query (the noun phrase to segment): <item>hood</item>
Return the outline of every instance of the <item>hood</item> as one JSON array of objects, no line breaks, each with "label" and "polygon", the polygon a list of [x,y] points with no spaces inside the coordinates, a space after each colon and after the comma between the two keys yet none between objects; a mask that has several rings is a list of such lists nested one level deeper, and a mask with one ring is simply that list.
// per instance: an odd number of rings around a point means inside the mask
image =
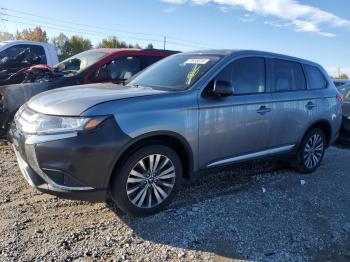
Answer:
[{"label": "hood", "polygon": [[56,115],[70,115],[72,116],[79,115],[89,108],[100,103],[116,100],[135,97],[165,93],[166,91],[155,90],[147,87],[132,87],[113,84],[109,83],[110,84],[95,84],[75,86],[55,89],[47,92],[41,93],[32,98],[28,103],[28,106],[35,111],[47,114]]}]

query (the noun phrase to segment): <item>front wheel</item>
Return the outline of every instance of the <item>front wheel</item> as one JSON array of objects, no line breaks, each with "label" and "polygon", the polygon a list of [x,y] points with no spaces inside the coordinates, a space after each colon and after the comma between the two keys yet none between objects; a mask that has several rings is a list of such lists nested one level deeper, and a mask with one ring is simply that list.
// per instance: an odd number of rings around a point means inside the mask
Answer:
[{"label": "front wheel", "polygon": [[127,160],[117,168],[114,179],[112,182],[112,196],[118,207],[126,213],[134,215],[149,215],[164,209],[170,202],[173,198],[179,186],[182,175],[182,164],[176,152],[170,148],[164,145],[150,145],[140,149],[128,156]]},{"label": "front wheel", "polygon": [[324,133],[321,129],[317,128],[308,132],[303,139],[297,152],[296,161],[296,167],[298,172],[305,173],[310,173],[318,168],[324,156],[325,151],[326,147],[326,141]]}]

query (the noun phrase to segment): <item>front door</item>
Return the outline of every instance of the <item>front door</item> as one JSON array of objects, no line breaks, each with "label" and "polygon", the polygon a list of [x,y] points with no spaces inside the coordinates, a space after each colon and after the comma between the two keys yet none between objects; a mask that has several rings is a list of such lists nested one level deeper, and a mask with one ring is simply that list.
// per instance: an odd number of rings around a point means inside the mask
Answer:
[{"label": "front door", "polygon": [[199,99],[199,162],[201,168],[211,167],[219,165],[232,163],[257,157],[265,153],[269,146],[270,141],[271,111],[271,94],[266,91],[266,80],[265,59],[258,57],[249,57],[236,60],[226,67],[212,82],[216,80],[225,81],[231,83],[233,90],[233,95],[226,97],[217,97],[211,94],[211,84],[204,90],[202,95]]}]

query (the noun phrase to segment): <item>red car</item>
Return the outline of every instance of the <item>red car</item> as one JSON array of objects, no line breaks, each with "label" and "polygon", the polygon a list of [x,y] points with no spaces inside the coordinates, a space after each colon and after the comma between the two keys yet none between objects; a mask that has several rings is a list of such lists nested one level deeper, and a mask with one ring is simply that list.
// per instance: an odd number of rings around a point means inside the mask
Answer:
[{"label": "red car", "polygon": [[100,49],[93,49],[76,55],[63,61],[54,67],[54,73],[63,73],[63,74],[74,78],[74,82],[68,85],[74,85],[74,83],[79,82],[79,84],[85,84],[99,82],[109,82],[120,83],[125,81],[135,74],[152,64],[170,55],[177,53],[176,51],[149,49],[144,50],[134,49],[112,49],[102,48]]},{"label": "red car", "polygon": [[154,63],[166,57],[179,52],[166,50],[148,49],[109,49],[103,48],[101,49],[94,49],[82,52],[59,63],[52,69],[45,67],[36,67],[27,71],[25,83],[5,86],[0,86],[0,136],[6,132],[14,115],[21,105],[22,105],[32,97],[38,93],[53,89],[67,86],[94,83],[112,82],[118,84],[123,83],[137,73]]}]

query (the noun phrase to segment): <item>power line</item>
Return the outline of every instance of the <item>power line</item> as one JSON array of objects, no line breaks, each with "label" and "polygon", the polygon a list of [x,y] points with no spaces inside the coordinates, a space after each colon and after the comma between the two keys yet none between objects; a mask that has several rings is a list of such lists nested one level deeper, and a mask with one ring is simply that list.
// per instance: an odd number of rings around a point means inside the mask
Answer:
[{"label": "power line", "polygon": [[[95,34],[104,35],[105,37],[106,33],[100,31],[88,30],[80,28],[63,25],[53,23],[45,22],[41,20],[24,18],[25,17],[16,16],[5,14],[0,12],[0,14],[11,17],[19,19],[24,20],[24,22],[30,21],[35,22],[42,24],[47,27],[50,28],[50,26],[53,26],[56,28],[54,29],[60,29],[64,28],[72,31],[73,32],[78,32],[76,33],[85,32]],[[153,39],[149,39],[137,37],[121,35],[121,36],[126,37],[132,38],[140,40],[153,41],[159,41],[161,40]],[[48,24],[49,26],[49,27],[46,25],[44,24]],[[11,20],[5,19],[9,21]]]},{"label": "power line", "polygon": [[[163,39],[164,43],[164,36],[156,34],[144,33],[129,31],[119,29],[102,27],[69,21],[65,20],[38,15],[32,13],[20,11],[18,10],[5,8],[1,7],[0,10],[18,13],[28,16],[57,21],[61,23],[67,24],[71,25],[72,24],[84,27],[100,29],[111,32],[123,32],[129,34],[140,35],[151,36],[155,36]],[[167,42],[182,46],[192,47],[199,48],[211,48],[214,46],[224,48],[224,46],[219,45],[207,44],[191,41],[176,37],[170,36],[165,37],[176,41],[165,41]],[[43,23],[49,24],[57,26],[69,28],[74,30],[78,29],[75,27],[64,25],[60,25],[53,23],[45,21],[40,20],[36,20],[29,18],[17,16],[10,14],[6,14],[2,13],[5,15],[19,18],[38,22]],[[83,31],[88,31],[94,33],[101,33],[97,31],[88,30],[79,28],[78,30]],[[135,37],[125,36],[128,37],[136,39]],[[159,40],[156,41],[159,42]]]},{"label": "power line", "polygon": [[[37,26],[37,24],[30,23],[26,22],[12,20],[6,19],[1,19],[2,21],[6,21],[11,23],[27,25],[28,26]],[[142,41],[160,42],[164,42],[162,40],[152,39],[142,38],[138,37],[134,37],[128,36],[128,38],[129,38]],[[43,28],[47,28],[61,32],[62,32],[62,28],[44,25],[43,24]],[[87,32],[85,33],[89,35],[106,36],[106,34],[101,32]],[[64,30],[70,32],[75,33],[81,33],[81,30],[76,30],[66,29]]]},{"label": "power line", "polygon": [[198,45],[210,47],[214,46],[222,48],[226,48],[224,46],[215,44],[205,45],[207,44],[203,45],[203,43],[192,41],[185,40],[181,38],[173,37],[172,38],[171,36],[167,38],[172,39],[178,42],[178,41],[186,43]]},{"label": "power line", "polygon": [[[53,30],[62,31],[62,28],[66,28],[65,31],[68,31],[74,33],[79,33],[84,32],[91,35],[105,36],[105,33],[97,31],[87,30],[84,29],[67,26],[65,26],[53,23],[44,22],[39,20],[33,19],[29,19],[18,16],[8,15],[0,12],[0,15],[4,15],[24,20],[28,20],[30,21],[49,24],[49,26],[47,25],[43,25],[43,27],[49,28]],[[180,46],[195,48],[204,48],[204,46],[188,44],[172,41],[167,41],[167,38],[164,36],[163,40],[144,38],[128,36],[121,36],[125,37],[129,37],[129,38],[137,40],[163,43],[163,48],[166,49],[166,45],[167,43],[175,45]],[[26,21],[18,21],[6,19],[0,19],[3,21],[8,21],[6,22],[25,24],[23,25],[37,26],[36,24],[30,23]]]},{"label": "power line", "polygon": [[117,31],[131,34],[135,34],[153,36],[162,37],[162,35],[153,34],[147,33],[136,32],[118,29],[112,28],[100,27],[98,26],[74,22],[60,19],[49,17],[38,15],[32,13],[20,11],[18,10],[5,8],[1,7],[0,9],[6,11],[8,11],[22,14],[30,16],[37,17],[45,19],[57,21],[59,22],[73,24],[85,27],[93,28],[97,28],[106,30],[111,31]]},{"label": "power line", "polygon": [[[34,24],[26,22],[29,21],[40,23],[45,27],[48,28],[55,30],[62,30],[62,28],[65,28],[65,30],[70,32],[77,33],[86,32],[87,34],[103,36],[105,35],[105,33],[98,31],[90,30],[69,26],[53,23],[48,22],[36,19],[32,19],[19,16],[12,15],[0,12],[0,15],[10,17],[16,18],[25,21],[17,21],[6,19],[1,19],[1,20],[15,23],[19,23],[28,25],[37,26]],[[163,40],[153,39],[148,39],[137,37],[127,36],[123,36],[139,40],[157,42],[163,42],[163,48],[166,49],[166,43],[170,43],[175,45],[182,46],[198,48],[202,48],[203,46],[187,44],[170,41],[170,42],[166,40],[166,36],[163,37]]]},{"label": "power line", "polygon": [[[145,38],[135,37],[128,36],[129,38],[142,41],[156,42],[163,43],[163,46],[165,50],[166,48],[166,44],[171,44],[179,46],[189,47],[196,48],[203,48],[203,46],[193,45],[187,44],[171,41],[167,41],[165,36],[163,40],[153,39],[149,39]],[[1,19],[2,21],[6,21],[11,23],[27,25],[28,26],[37,26],[36,24],[25,22],[12,20],[6,19]],[[91,35],[101,36],[105,36],[105,34],[101,32],[93,31],[86,31],[86,34]],[[59,27],[58,27],[43,25],[43,28],[47,28],[61,32],[63,28]],[[69,32],[76,33],[81,33],[81,29],[74,30],[70,29],[66,29],[64,30]]]},{"label": "power line", "polygon": [[95,31],[89,30],[77,28],[78,27],[74,27],[63,25],[52,23],[40,20],[27,18],[19,16],[12,15],[0,12],[0,15],[8,17],[17,18],[23,20],[31,21],[33,22],[44,23],[50,25],[62,27],[62,28],[75,29],[84,30],[82,31],[97,32]]},{"label": "power line", "polygon": [[207,48],[204,46],[194,45],[182,43],[171,41],[167,41],[166,43],[172,44],[180,46],[195,48]]}]

